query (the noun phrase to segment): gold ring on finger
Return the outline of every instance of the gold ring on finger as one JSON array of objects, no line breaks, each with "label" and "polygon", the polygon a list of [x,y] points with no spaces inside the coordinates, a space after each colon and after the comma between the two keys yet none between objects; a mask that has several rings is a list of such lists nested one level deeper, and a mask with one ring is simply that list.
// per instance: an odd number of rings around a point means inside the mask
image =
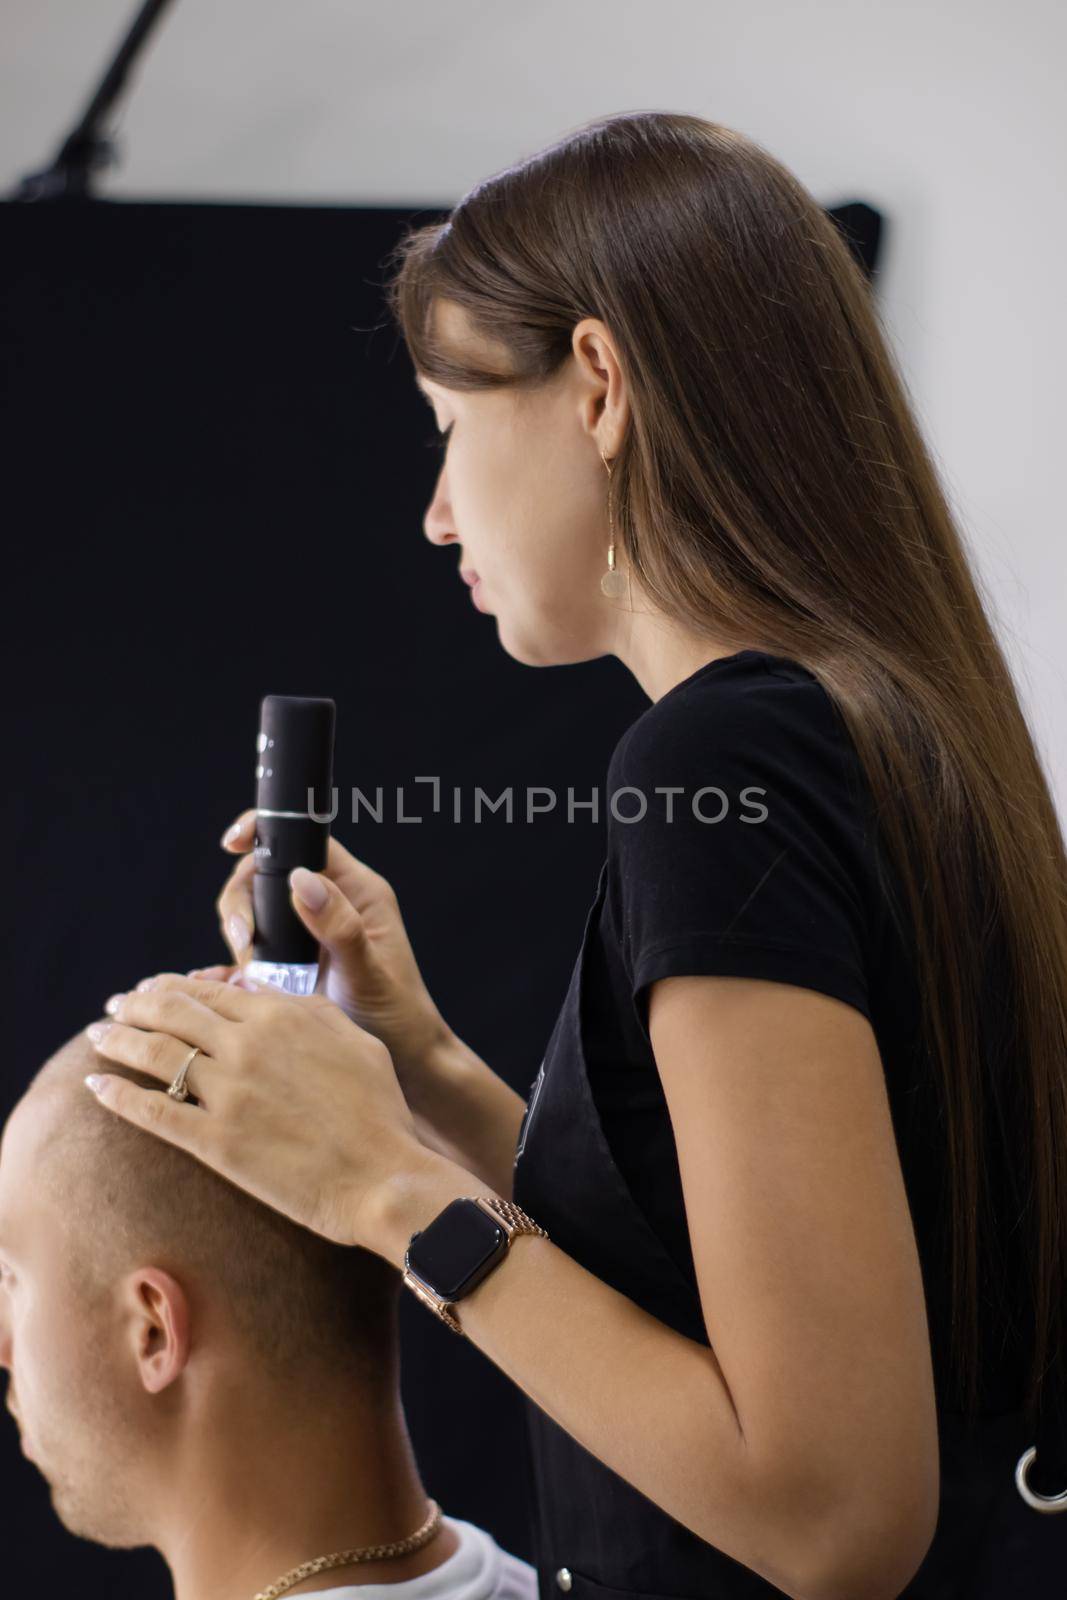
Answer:
[{"label": "gold ring on finger", "polygon": [[177,1101],[184,1101],[189,1098],[190,1092],[186,1085],[187,1074],[190,1066],[196,1055],[201,1052],[201,1047],[197,1046],[192,1048],[189,1054],[172,1082],[167,1089],[166,1093]]}]

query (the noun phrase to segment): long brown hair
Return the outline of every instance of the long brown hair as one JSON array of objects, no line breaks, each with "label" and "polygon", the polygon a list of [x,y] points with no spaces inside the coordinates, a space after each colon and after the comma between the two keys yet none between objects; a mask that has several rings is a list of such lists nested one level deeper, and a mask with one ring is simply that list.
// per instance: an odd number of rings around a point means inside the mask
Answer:
[{"label": "long brown hair", "polygon": [[[1067,864],[1062,833],[1035,745],[940,482],[890,354],[869,284],[832,219],[787,169],[744,135],[692,115],[645,111],[598,119],[473,188],[444,221],[410,229],[392,254],[387,296],[417,370],[456,391],[542,384],[570,354],[574,324],[594,315],[612,331],[628,384],[632,420],[610,478],[618,540],[653,605],[694,632],[732,649],[757,646],[802,663],[818,678],[840,712],[860,757],[911,914],[900,926],[916,958],[935,1082],[939,1166],[948,1154],[953,1366],[971,1416],[979,1402],[980,1260],[1007,1326],[1014,1309],[998,1255],[1009,1223],[1023,1229],[1034,1342],[1025,1403],[1032,1421],[1044,1372],[1060,1346],[1067,1271]],[[466,360],[434,340],[433,307],[439,298],[463,307],[473,330],[507,350],[508,371]],[[1008,1220],[992,1214],[985,1139],[995,1117],[1018,1192]],[[982,1036],[980,1003],[985,983],[1006,973],[1011,1030],[997,1042]]]}]

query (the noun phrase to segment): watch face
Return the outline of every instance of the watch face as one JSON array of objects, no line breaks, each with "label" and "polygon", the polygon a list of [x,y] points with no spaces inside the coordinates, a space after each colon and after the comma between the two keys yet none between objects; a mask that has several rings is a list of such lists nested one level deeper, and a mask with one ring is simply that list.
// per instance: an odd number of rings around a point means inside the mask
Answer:
[{"label": "watch face", "polygon": [[431,1224],[410,1241],[406,1258],[409,1269],[446,1301],[460,1298],[482,1280],[507,1248],[506,1231],[472,1200],[462,1198],[451,1202]]}]

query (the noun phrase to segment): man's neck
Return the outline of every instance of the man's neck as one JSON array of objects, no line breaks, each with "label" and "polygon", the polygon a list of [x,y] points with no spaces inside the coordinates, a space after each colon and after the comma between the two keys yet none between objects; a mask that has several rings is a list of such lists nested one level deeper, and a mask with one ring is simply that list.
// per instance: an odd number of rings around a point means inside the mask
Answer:
[{"label": "man's neck", "polygon": [[[321,1405],[279,1408],[238,1404],[236,1416],[218,1419],[201,1448],[179,1448],[179,1466],[167,1486],[161,1532],[155,1541],[171,1571],[176,1600],[249,1600],[297,1566],[317,1556],[405,1539],[422,1525],[430,1510],[411,1448],[398,1391],[387,1385],[388,1401],[377,1395],[372,1407],[351,1398],[324,1397]],[[295,1584],[286,1597],[344,1585],[397,1582],[431,1571],[456,1550],[456,1532],[441,1525],[425,1546],[411,1554],[327,1569]]]}]

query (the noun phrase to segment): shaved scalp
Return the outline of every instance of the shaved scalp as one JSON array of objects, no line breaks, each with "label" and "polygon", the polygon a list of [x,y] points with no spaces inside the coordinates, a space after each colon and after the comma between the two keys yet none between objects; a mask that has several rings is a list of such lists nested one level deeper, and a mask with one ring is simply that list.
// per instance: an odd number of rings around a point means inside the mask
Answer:
[{"label": "shaved scalp", "polygon": [[191,1296],[194,1312],[198,1297],[224,1313],[247,1344],[251,1359],[266,1366],[277,1379],[302,1385],[348,1376],[388,1395],[395,1372],[399,1271],[376,1253],[326,1240],[259,1201],[178,1147],[128,1122],[100,1103],[82,1080],[89,1071],[107,1071],[162,1094],[166,1086],[135,1069],[100,1057],[81,1031],[44,1063],[26,1094],[47,1096],[55,1107],[41,1151],[40,1179],[66,1216],[71,1267],[89,1299],[102,1299],[125,1270],[152,1265],[170,1272]]}]

